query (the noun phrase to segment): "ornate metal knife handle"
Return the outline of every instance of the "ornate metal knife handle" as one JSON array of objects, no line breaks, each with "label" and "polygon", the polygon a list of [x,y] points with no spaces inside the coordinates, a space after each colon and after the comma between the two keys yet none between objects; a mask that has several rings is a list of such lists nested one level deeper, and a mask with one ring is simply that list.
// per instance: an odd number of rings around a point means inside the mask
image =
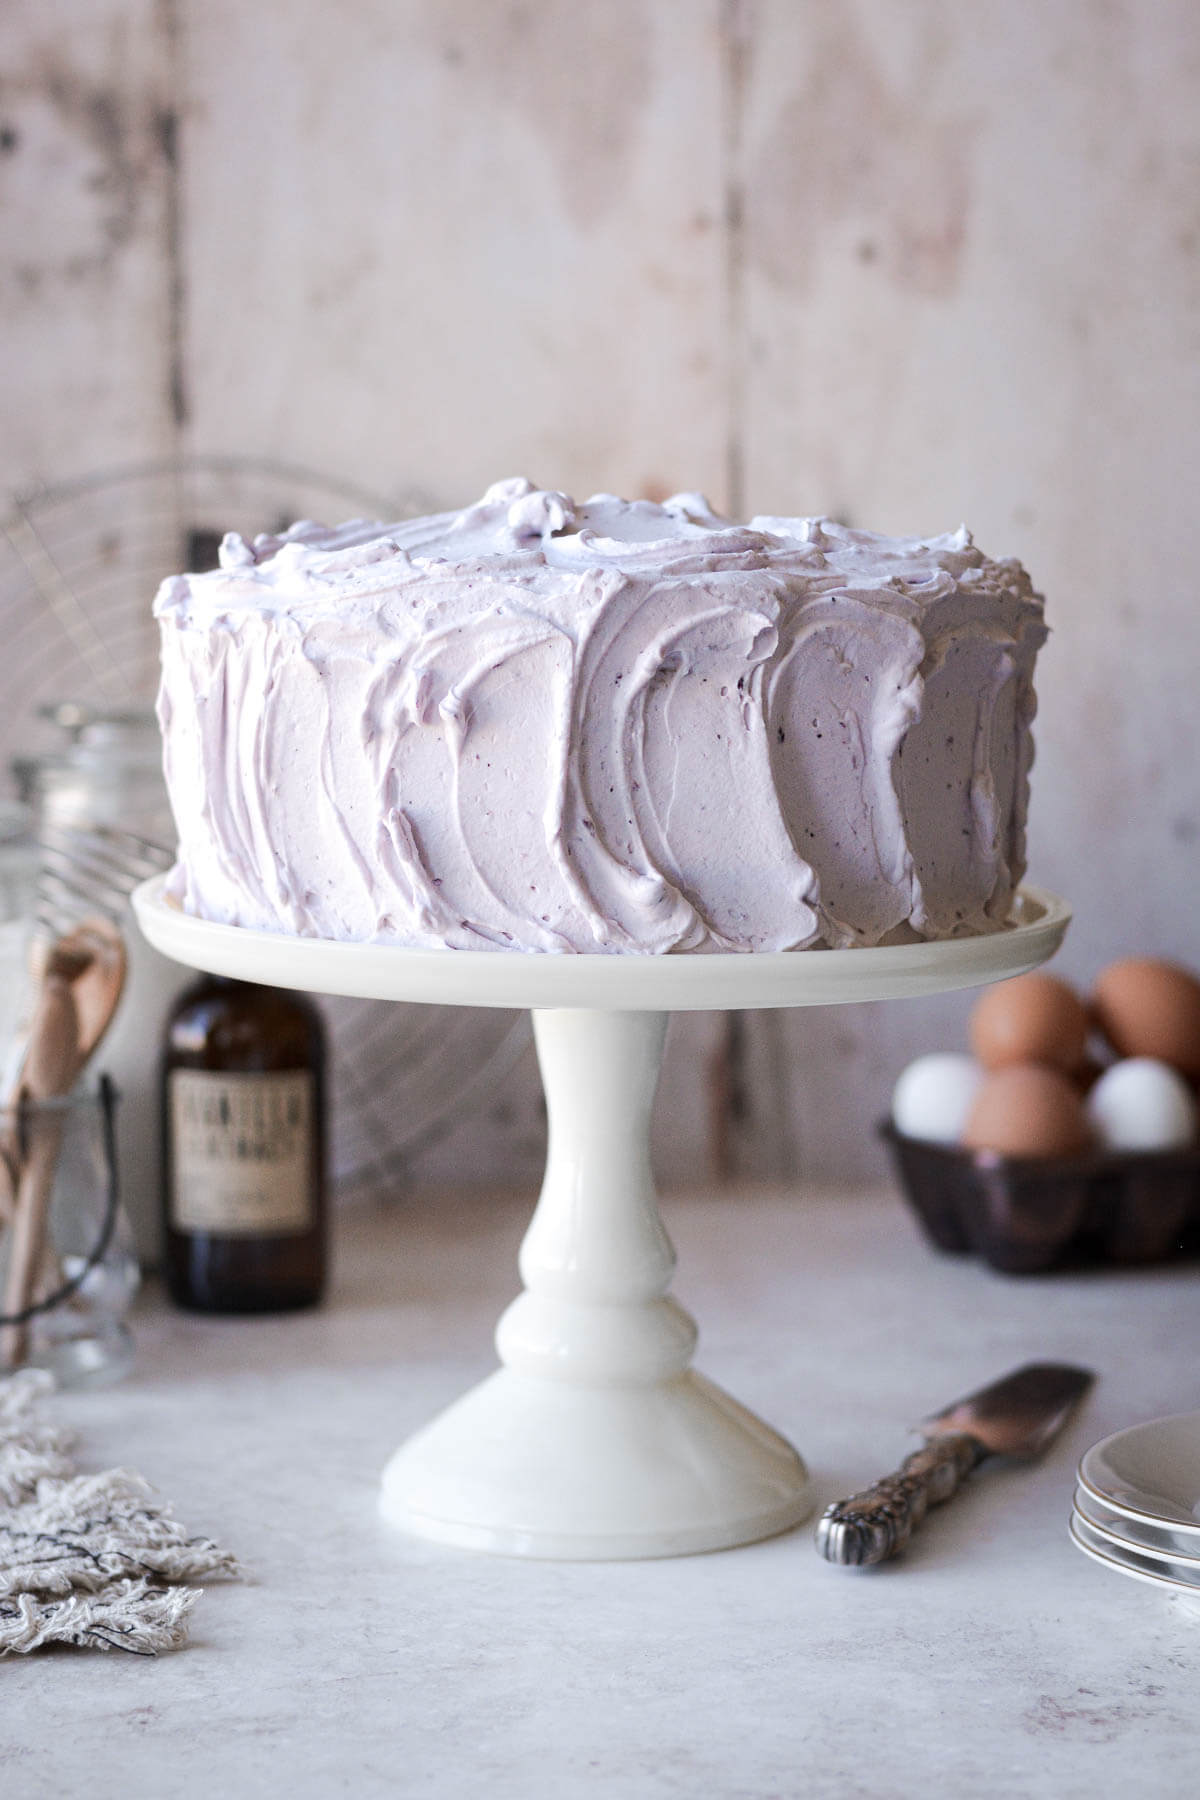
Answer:
[{"label": "ornate metal knife handle", "polygon": [[816,1526],[816,1548],[828,1561],[845,1566],[878,1564],[902,1547],[929,1507],[947,1501],[988,1452],[980,1441],[967,1433],[946,1433],[933,1438],[904,1461],[899,1471],[858,1494],[828,1506]]}]

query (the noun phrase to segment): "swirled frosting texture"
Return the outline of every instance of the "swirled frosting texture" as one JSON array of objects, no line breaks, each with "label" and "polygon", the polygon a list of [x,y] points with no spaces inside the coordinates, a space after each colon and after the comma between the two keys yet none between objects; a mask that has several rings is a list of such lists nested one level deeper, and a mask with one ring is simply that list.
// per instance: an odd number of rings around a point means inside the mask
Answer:
[{"label": "swirled frosting texture", "polygon": [[330,530],[304,521],[280,536],[225,539],[218,571],[166,580],[155,601],[163,637],[160,718],[180,848],[171,888],[186,910],[213,920],[306,936],[436,947],[562,952],[756,951],[873,944],[1001,929],[1023,869],[1034,655],[1045,637],[1041,602],[1018,563],[988,561],[964,531],[928,540],[884,538],[821,520],[761,517],[730,525],[693,494],[656,504],[599,495],[582,505],[519,480],[498,483],[467,511],[387,525],[358,521]]}]

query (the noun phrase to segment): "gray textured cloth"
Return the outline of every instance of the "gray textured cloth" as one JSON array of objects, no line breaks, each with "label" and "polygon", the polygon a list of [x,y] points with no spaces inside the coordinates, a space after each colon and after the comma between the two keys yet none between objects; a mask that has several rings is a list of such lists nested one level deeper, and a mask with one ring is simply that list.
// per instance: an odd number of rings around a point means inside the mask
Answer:
[{"label": "gray textured cloth", "polygon": [[86,1476],[74,1473],[71,1435],[49,1422],[44,1403],[54,1384],[42,1372],[27,1370],[0,1381],[0,1652],[26,1652],[55,1642],[148,1655],[181,1647],[187,1636],[187,1618],[200,1593],[187,1582],[241,1573],[235,1558],[205,1538],[190,1537],[140,1476],[121,1469]]}]

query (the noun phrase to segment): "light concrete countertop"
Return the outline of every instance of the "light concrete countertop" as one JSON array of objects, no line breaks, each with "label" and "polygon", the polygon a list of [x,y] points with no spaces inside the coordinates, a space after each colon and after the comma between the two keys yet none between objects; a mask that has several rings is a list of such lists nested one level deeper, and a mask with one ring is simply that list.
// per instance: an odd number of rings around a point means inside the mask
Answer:
[{"label": "light concrete countertop", "polygon": [[1200,1406],[1200,1272],[1196,1268],[1014,1280],[927,1249],[898,1199],[759,1191],[667,1198],[663,1213],[681,1256],[676,1291],[701,1322],[699,1366],[786,1433],[809,1461],[822,1505],[889,1471],[913,1444],[906,1423],[1029,1357],[1060,1356],[1096,1367],[1099,1386],[1039,1467],[981,1471],[954,1505],[930,1517],[901,1560],[874,1571],[834,1570],[813,1553],[810,1529],[735,1552],[657,1562],[575,1565],[504,1560],[436,1547],[395,1534],[376,1520],[377,1475],[398,1441],[492,1366],[491,1327],[516,1285],[515,1256],[530,1202],[449,1195],[391,1209],[346,1208],[338,1217],[335,1291],[322,1312],[257,1320],[217,1320],[176,1314],[151,1294],[138,1317],[139,1367],[121,1386],[57,1402],[82,1434],[82,1467],[134,1466],[167,1495],[186,1524],[236,1550],[253,1575],[246,1585],[213,1585],[195,1610],[191,1646],[155,1661],[66,1650],[0,1665],[0,1792],[9,1800],[69,1795],[184,1797],[404,1796],[644,1800],[900,1800],[912,1796],[1192,1795],[1200,1749],[1200,1622],[1154,1590],[1094,1567],[1067,1540],[1074,1465],[1085,1446],[1130,1422]]}]

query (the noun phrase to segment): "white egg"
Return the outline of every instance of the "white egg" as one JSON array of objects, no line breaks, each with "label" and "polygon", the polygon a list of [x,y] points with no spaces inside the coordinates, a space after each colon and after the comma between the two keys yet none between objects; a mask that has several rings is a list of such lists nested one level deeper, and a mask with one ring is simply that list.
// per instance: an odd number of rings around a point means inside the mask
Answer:
[{"label": "white egg", "polygon": [[1106,1148],[1117,1150],[1163,1150],[1187,1146],[1195,1140],[1200,1122],[1196,1101],[1183,1076],[1166,1064],[1145,1056],[1115,1062],[1097,1081],[1087,1098],[1086,1111],[1098,1138]]},{"label": "white egg", "polygon": [[961,1053],[930,1053],[913,1061],[901,1074],[893,1093],[892,1118],[898,1130],[909,1137],[947,1144],[958,1144],[968,1114],[983,1079],[983,1071],[971,1057]]}]

